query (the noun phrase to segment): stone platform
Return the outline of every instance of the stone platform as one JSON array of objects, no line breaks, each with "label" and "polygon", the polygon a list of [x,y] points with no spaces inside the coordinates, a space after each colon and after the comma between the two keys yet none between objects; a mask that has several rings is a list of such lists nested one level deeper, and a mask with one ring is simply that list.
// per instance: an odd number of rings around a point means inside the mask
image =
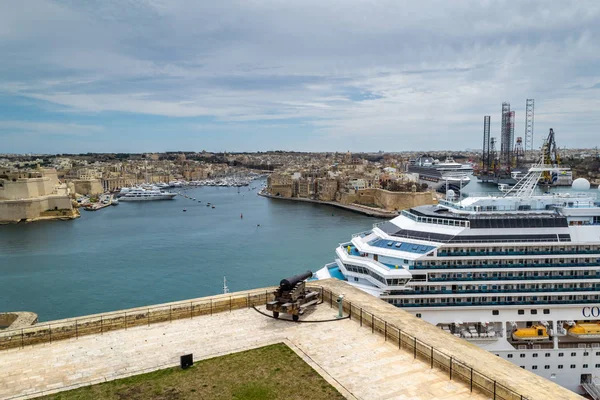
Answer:
[{"label": "stone platform", "polygon": [[[320,282],[323,288],[337,294],[345,293],[345,310],[353,309],[353,318],[319,323],[297,323],[269,318],[250,308],[238,309],[144,325],[0,351],[0,399],[28,398],[178,365],[180,355],[191,353],[199,360],[280,342],[288,345],[348,399],[481,399],[492,398],[489,393],[471,392],[470,383],[457,380],[460,362],[484,374],[487,382],[493,381],[516,392],[510,399],[582,399],[578,395],[443,331],[405,312],[360,291],[341,281],[329,280]],[[415,357],[414,348],[421,352],[423,344],[429,344],[455,361],[454,378],[450,379],[443,360],[433,357],[438,366]],[[308,315],[303,317],[304,321],[333,319],[337,311],[329,306],[334,300],[320,305]],[[393,335],[393,326],[403,328],[402,341],[412,337],[416,346],[410,349],[410,340],[399,350]],[[377,316],[373,319],[365,318],[362,325],[355,317],[370,314]],[[227,299],[229,295],[212,297]]]}]

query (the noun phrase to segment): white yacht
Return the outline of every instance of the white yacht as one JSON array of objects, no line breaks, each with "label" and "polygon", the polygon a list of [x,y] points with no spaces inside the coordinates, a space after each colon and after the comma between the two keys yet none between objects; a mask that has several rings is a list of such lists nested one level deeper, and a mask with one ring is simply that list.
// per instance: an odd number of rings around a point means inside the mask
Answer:
[{"label": "white yacht", "polygon": [[540,177],[552,167],[537,164],[509,191],[493,196],[469,197],[457,202],[442,200],[436,205],[413,207],[391,221],[375,224],[371,230],[353,235],[351,241],[339,245],[334,263],[328,264],[314,275],[317,279],[338,278],[399,307],[456,336],[462,337],[503,358],[578,393],[587,393],[594,398],[600,398],[600,205],[594,193],[535,195],[535,188]]},{"label": "white yacht", "polygon": [[169,200],[173,199],[176,195],[176,193],[171,193],[158,190],[148,190],[139,188],[128,191],[127,193],[120,197],[120,201],[140,201],[163,200]]}]

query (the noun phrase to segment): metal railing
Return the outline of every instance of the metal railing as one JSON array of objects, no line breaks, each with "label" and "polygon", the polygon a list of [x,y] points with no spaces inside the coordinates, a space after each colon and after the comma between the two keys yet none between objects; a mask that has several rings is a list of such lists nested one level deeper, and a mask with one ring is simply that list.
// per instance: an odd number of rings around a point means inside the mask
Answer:
[{"label": "metal railing", "polygon": [[[178,319],[191,319],[198,316],[208,315],[263,305],[272,300],[273,292],[267,289],[258,291],[236,294],[206,300],[183,302],[129,310],[42,324],[22,329],[0,331],[0,350],[16,348],[85,336],[156,323],[171,322]],[[397,344],[399,349],[412,353],[414,359],[418,359],[447,373],[451,380],[459,380],[469,386],[471,391],[476,390],[496,400],[527,400],[524,396],[517,393],[504,384],[480,371],[473,368],[468,362],[447,354],[420,340],[380,317],[349,301],[343,300],[343,310],[349,314],[350,320],[355,320],[361,327],[370,328],[372,332],[383,336],[385,340]],[[323,302],[334,307],[339,294],[321,286],[309,284],[309,286],[320,290]]]},{"label": "metal railing", "polygon": [[272,291],[266,290],[234,294],[228,296],[197,301],[177,302],[166,305],[160,305],[117,312],[111,312],[85,317],[68,319],[68,320],[37,324],[28,328],[0,330],[0,351],[12,348],[16,348],[74,338],[87,335],[97,334],[139,326],[176,320],[247,308],[257,305],[262,305],[273,298]]},{"label": "metal railing", "polygon": [[[350,315],[350,319],[356,321],[363,327],[370,328],[372,333],[376,333],[382,335],[386,341],[396,344],[398,348],[412,353],[414,359],[418,359],[428,363],[433,370],[434,367],[447,373],[451,380],[458,380],[468,385],[471,391],[476,390],[496,400],[527,400],[524,396],[511,389],[506,385],[487,375],[483,372],[475,369],[466,361],[457,359],[411,335],[395,325],[359,306],[355,305],[348,301],[343,301],[343,310]],[[324,301],[332,305],[333,301],[338,295],[321,287]]]}]

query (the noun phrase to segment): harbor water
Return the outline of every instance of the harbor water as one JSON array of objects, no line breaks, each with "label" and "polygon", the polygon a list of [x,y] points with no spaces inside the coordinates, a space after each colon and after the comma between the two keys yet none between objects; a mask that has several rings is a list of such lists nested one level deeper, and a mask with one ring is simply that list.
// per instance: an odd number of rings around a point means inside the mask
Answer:
[{"label": "harbor water", "polygon": [[[36,223],[0,226],[0,311],[30,311],[38,313],[40,321],[44,321],[212,295],[222,293],[224,275],[230,291],[277,285],[282,278],[308,270],[314,271],[333,260],[335,247],[354,233],[370,229],[379,219],[328,206],[269,199],[257,195],[258,188],[196,187],[183,192],[196,201],[178,195],[175,200],[125,203],[94,212],[82,212],[82,218],[73,221]],[[208,202],[214,204],[215,208],[205,206]],[[256,181],[255,186],[261,186],[263,181]]]},{"label": "harbor water", "polygon": [[[334,249],[340,243],[349,240],[352,234],[370,229],[379,219],[329,206],[264,198],[256,194],[263,181],[256,181],[255,188],[201,187],[189,188],[174,200],[142,202],[122,202],[117,206],[93,212],[82,211],[82,218],[73,221],[36,223],[0,226],[0,311],[30,311],[38,313],[40,321],[44,321],[212,295],[222,293],[224,275],[230,292],[278,284],[282,278],[308,270],[315,271],[334,259]],[[498,192],[495,186],[479,184],[474,177],[462,193]],[[567,191],[568,187],[557,189],[551,191]],[[600,191],[592,189],[594,196]],[[216,207],[207,206],[208,201]]]}]

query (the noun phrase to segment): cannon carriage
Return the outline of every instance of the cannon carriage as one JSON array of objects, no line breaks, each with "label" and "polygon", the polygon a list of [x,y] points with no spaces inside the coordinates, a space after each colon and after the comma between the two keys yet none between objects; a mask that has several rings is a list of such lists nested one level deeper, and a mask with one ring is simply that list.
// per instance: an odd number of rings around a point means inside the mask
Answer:
[{"label": "cannon carriage", "polygon": [[305,281],[312,276],[312,271],[307,272],[281,280],[279,287],[274,293],[274,300],[267,303],[267,310],[272,311],[274,318],[278,318],[280,313],[291,314],[294,321],[299,321],[299,316],[303,314],[308,307],[316,305],[320,299],[320,292],[311,290],[306,288]]}]

